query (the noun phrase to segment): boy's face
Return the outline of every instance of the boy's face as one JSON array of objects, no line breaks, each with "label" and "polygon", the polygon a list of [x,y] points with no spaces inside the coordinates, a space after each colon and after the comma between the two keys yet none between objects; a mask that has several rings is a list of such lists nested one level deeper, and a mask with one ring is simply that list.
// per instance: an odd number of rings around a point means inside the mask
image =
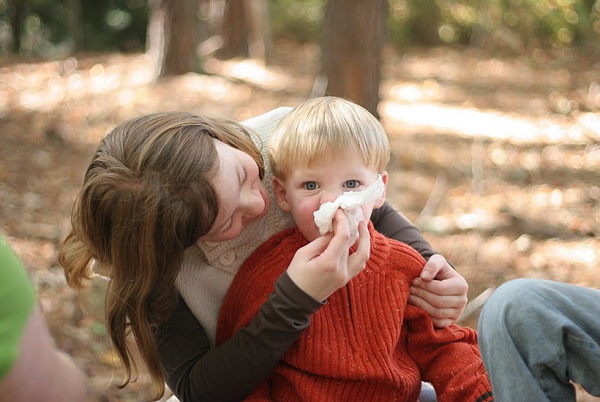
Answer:
[{"label": "boy's face", "polygon": [[[365,166],[357,151],[340,155],[334,155],[309,167],[305,165],[297,166],[289,174],[286,180],[282,181],[276,178],[273,182],[275,197],[280,207],[283,211],[291,213],[297,226],[304,236],[311,241],[320,236],[319,230],[314,222],[313,213],[318,210],[323,203],[333,201],[344,192],[351,191],[363,191],[377,180],[378,174],[382,175],[383,182],[387,185],[387,171],[378,172]],[[385,194],[380,198],[371,204],[366,204],[361,207],[365,220],[369,219],[373,209],[381,206],[385,199]]]}]

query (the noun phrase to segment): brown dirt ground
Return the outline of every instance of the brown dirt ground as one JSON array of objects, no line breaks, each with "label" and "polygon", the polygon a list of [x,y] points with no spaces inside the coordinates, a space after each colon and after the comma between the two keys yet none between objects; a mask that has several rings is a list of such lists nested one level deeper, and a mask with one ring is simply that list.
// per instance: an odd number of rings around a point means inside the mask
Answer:
[{"label": "brown dirt ground", "polygon": [[[600,61],[570,50],[548,52],[537,50],[525,55],[504,57],[467,49],[428,49],[409,49],[399,53],[389,48],[384,58],[381,115],[393,146],[388,199],[420,227],[430,243],[453,263],[469,283],[470,300],[514,277],[547,278],[600,289]],[[86,166],[100,138],[117,123],[135,115],[170,109],[202,111],[241,120],[282,105],[293,106],[310,96],[318,64],[318,48],[280,42],[271,66],[246,60],[228,61],[207,60],[206,68],[210,75],[189,74],[153,83],[145,55],[83,55],[60,61],[3,60],[0,65],[0,227],[22,258],[36,286],[50,326],[59,346],[71,354],[89,376],[94,401],[146,401],[147,380],[142,374],[137,382],[123,390],[117,390],[123,375],[109,345],[102,319],[102,283],[97,283],[80,297],[66,286],[55,252],[67,230],[70,210]],[[473,312],[462,321],[464,325],[476,326],[479,309],[472,303]],[[580,392],[578,401],[597,400]]]}]

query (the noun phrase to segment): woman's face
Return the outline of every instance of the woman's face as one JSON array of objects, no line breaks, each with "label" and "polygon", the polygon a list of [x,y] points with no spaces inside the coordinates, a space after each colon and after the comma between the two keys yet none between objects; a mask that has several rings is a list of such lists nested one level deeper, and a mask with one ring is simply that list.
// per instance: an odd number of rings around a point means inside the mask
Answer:
[{"label": "woman's face", "polygon": [[213,186],[220,200],[218,214],[209,232],[200,238],[201,241],[211,241],[218,242],[232,239],[238,236],[246,225],[264,216],[269,206],[270,199],[260,178],[257,164],[249,155],[218,140],[214,140],[219,157],[219,166],[218,171],[213,180]]}]

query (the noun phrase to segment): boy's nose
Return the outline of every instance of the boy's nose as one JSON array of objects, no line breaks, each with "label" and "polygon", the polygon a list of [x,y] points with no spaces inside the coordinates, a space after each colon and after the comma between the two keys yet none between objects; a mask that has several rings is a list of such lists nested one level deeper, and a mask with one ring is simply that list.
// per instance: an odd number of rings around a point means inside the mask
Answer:
[{"label": "boy's nose", "polygon": [[335,191],[328,191],[322,194],[321,200],[321,204],[328,202],[332,202],[336,200],[342,193],[343,195],[343,191],[337,190]]}]

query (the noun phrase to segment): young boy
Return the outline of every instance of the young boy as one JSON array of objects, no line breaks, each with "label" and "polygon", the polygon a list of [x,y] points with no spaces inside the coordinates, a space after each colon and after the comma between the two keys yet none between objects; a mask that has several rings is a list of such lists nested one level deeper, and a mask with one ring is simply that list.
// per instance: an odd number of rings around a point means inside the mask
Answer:
[{"label": "young boy", "polygon": [[[494,397],[478,350],[476,331],[454,325],[444,329],[435,329],[427,312],[407,303],[411,280],[418,276],[425,262],[415,250],[404,244],[384,237],[368,223],[371,240],[371,255],[364,270],[329,298],[313,317],[313,322],[290,349],[268,379],[248,399],[327,401],[348,400],[417,401],[423,380],[431,382],[436,390],[438,401],[491,401]],[[217,343],[225,341],[252,319],[273,289],[275,281],[289,264],[296,250],[328,230],[328,224],[336,210],[342,207],[351,225],[369,221],[372,210],[383,205],[388,175],[385,169],[390,157],[389,142],[381,124],[364,108],[340,98],[326,97],[310,100],[295,108],[281,122],[270,141],[270,161],[275,178],[273,183],[276,200],[282,210],[291,213],[297,227],[276,234],[252,254],[237,273],[222,306],[217,334]]]}]

